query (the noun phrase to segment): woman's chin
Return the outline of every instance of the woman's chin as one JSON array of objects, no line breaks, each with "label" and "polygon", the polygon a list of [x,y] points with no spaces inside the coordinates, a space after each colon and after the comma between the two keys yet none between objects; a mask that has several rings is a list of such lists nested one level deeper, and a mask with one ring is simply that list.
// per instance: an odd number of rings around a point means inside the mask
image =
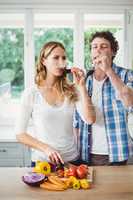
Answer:
[{"label": "woman's chin", "polygon": [[55,73],[55,76],[59,76],[57,77],[63,76],[64,72],[65,71],[59,71]]}]

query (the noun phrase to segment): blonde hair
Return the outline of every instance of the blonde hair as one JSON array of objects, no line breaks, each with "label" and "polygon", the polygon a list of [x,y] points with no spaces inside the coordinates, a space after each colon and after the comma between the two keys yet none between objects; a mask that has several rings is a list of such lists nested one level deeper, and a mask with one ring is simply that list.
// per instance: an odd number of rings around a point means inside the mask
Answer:
[{"label": "blonde hair", "polygon": [[[65,49],[63,45],[59,42],[52,41],[47,43],[41,48],[40,54],[37,62],[36,69],[35,84],[36,82],[37,86],[40,86],[42,81],[46,79],[47,74],[47,70],[45,65],[43,63],[43,59],[48,57],[52,52],[55,48],[60,47],[65,51]],[[78,100],[78,96],[77,91],[74,84],[70,82],[67,78],[65,72],[63,75],[59,77],[58,85],[61,93],[62,94],[67,97],[70,102],[74,102]]]}]

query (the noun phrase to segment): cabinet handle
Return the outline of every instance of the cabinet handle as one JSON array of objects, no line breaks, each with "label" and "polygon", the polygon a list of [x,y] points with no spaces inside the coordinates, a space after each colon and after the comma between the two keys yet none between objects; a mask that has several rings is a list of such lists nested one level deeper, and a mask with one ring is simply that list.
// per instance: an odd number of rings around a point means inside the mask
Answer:
[{"label": "cabinet handle", "polygon": [[4,152],[4,153],[8,151],[5,149],[0,149],[0,152]]}]

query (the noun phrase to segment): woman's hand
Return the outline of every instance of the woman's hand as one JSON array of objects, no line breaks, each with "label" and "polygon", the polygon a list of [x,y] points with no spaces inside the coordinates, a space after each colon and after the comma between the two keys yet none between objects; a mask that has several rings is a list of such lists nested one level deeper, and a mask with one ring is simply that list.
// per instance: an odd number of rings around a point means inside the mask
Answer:
[{"label": "woman's hand", "polygon": [[45,149],[45,152],[51,162],[52,163],[57,164],[61,163],[64,164],[64,162],[59,153],[57,152],[59,151],[57,151],[53,148],[49,146],[48,145]]},{"label": "woman's hand", "polygon": [[76,67],[73,67],[71,70],[71,71],[73,74],[73,79],[75,84],[80,87],[85,86],[85,76],[84,71]]}]

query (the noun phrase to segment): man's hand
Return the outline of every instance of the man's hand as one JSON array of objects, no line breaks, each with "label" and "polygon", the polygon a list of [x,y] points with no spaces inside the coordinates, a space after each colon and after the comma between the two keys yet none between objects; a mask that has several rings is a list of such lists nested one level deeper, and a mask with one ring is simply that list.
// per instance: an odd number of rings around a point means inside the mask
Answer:
[{"label": "man's hand", "polygon": [[107,76],[108,74],[112,69],[112,56],[109,54],[101,54],[97,55],[97,56],[93,58],[93,63],[95,67],[95,69],[100,68]]},{"label": "man's hand", "polygon": [[126,107],[133,106],[133,89],[132,89],[125,85],[122,89],[119,94],[120,99],[121,99]]}]

